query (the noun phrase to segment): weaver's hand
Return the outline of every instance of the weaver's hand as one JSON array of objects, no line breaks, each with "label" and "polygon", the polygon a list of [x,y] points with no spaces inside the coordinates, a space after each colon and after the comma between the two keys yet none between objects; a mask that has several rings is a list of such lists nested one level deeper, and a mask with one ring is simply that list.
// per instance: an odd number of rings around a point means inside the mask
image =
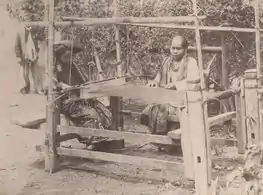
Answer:
[{"label": "weaver's hand", "polygon": [[147,86],[150,87],[158,87],[158,82],[156,81],[148,81],[148,82]]},{"label": "weaver's hand", "polygon": [[17,63],[21,65],[22,61],[20,58],[17,58]]},{"label": "weaver's hand", "polygon": [[165,88],[168,89],[176,89],[176,86],[174,84],[170,83],[166,85]]}]

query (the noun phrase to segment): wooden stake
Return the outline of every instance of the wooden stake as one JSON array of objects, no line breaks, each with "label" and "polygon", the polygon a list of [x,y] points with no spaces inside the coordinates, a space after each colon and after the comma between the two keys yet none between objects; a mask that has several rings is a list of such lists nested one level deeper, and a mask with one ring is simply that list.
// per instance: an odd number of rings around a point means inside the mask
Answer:
[{"label": "wooden stake", "polygon": [[193,159],[194,169],[195,185],[196,195],[208,195],[209,185],[211,178],[211,163],[210,144],[208,140],[209,133],[208,123],[208,119],[205,114],[205,111],[203,107],[203,99],[200,87],[191,87],[194,85],[201,85],[197,83],[188,83],[187,101],[188,103],[188,115],[190,134],[190,141],[192,145]]},{"label": "wooden stake", "polygon": [[57,169],[58,161],[57,150],[56,152],[57,145],[56,141],[57,131],[57,126],[59,122],[58,119],[57,111],[55,103],[55,98],[56,98],[53,93],[54,83],[52,78],[53,78],[53,54],[54,32],[54,0],[49,0],[48,3],[49,26],[48,27],[48,80],[49,78],[48,87],[48,99],[47,114],[47,118],[46,139],[45,144],[47,153],[45,156],[45,169],[51,173],[52,173]]},{"label": "wooden stake", "polygon": [[257,79],[257,70],[255,69],[252,69],[245,71],[245,92],[246,112],[246,122],[247,130],[248,136],[247,134],[248,140],[248,144],[259,144],[260,142],[261,133],[259,125],[259,101],[257,89],[258,88]]}]

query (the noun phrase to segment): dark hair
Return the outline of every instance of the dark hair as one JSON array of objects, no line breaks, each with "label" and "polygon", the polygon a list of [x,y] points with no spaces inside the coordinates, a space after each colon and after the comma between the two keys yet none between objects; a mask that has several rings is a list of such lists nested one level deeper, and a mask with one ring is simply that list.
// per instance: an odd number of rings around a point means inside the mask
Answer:
[{"label": "dark hair", "polygon": [[188,41],[184,36],[178,34],[174,36],[173,36],[172,40],[177,37],[180,37],[182,40],[182,46],[184,49],[188,49],[189,44]]}]

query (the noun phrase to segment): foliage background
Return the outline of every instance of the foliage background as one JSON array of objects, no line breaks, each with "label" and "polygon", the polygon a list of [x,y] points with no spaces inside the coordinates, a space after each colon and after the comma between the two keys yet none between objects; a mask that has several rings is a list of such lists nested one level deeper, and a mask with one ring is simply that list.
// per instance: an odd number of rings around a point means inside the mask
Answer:
[{"label": "foliage background", "polygon": [[[134,75],[149,75],[153,77],[164,56],[169,54],[168,49],[169,42],[172,36],[177,33],[182,34],[186,37],[192,46],[195,46],[195,35],[193,30],[179,30],[130,26],[120,26],[121,48],[121,58],[129,67],[129,71]],[[92,48],[94,46],[98,47],[103,69],[113,77],[115,69],[113,64],[116,63],[115,38],[115,29],[111,26],[93,26],[89,27],[57,29],[62,32],[64,38],[69,39],[73,38],[77,41],[85,44],[85,51],[83,55],[78,57],[78,63],[87,66],[94,60],[91,54]],[[244,4],[239,0],[230,1],[228,0],[216,0],[212,1],[204,0],[199,0],[199,15],[207,15],[206,19],[202,21],[202,25],[224,26],[247,27],[247,28],[254,27],[254,9],[251,5]],[[148,17],[155,16],[184,16],[192,14],[192,4],[190,0],[118,0],[118,8],[120,16]],[[227,66],[231,75],[235,74],[239,75],[243,73],[245,69],[256,67],[255,54],[255,38],[253,33],[225,33],[225,41],[227,48]],[[112,0],[87,0],[83,1],[57,0],[55,3],[56,19],[61,21],[61,16],[100,17],[113,17],[113,4]],[[15,17],[25,21],[38,21],[44,19],[44,15],[45,7],[43,2],[38,0],[25,0],[21,3],[8,6],[9,11]],[[202,44],[212,46],[221,46],[221,40],[222,32],[216,32],[202,31],[201,36]],[[215,61],[217,69],[216,79],[220,80],[221,70],[221,58],[219,54]],[[34,34],[38,39],[42,40],[46,37],[43,29],[36,29]],[[203,52],[205,65],[211,60],[212,54]],[[190,55],[197,55],[193,51]]]}]

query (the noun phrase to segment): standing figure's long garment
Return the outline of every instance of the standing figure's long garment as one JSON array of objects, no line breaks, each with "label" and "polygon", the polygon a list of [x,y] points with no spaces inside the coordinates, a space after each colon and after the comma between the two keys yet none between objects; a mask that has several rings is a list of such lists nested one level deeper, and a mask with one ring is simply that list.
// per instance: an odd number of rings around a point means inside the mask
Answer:
[{"label": "standing figure's long garment", "polygon": [[[156,76],[155,80],[159,83],[159,87],[163,87],[168,84],[171,83],[175,84],[177,90],[187,90],[186,84],[187,80],[196,80],[200,78],[198,65],[195,59],[187,55],[186,54],[180,62],[174,62],[171,57],[166,58],[163,63],[160,70]],[[148,126],[152,134],[166,135],[169,131],[168,120],[167,120],[169,115],[178,115],[178,109],[170,103],[166,104],[151,104],[146,107],[143,111],[141,115],[141,124]]]}]

